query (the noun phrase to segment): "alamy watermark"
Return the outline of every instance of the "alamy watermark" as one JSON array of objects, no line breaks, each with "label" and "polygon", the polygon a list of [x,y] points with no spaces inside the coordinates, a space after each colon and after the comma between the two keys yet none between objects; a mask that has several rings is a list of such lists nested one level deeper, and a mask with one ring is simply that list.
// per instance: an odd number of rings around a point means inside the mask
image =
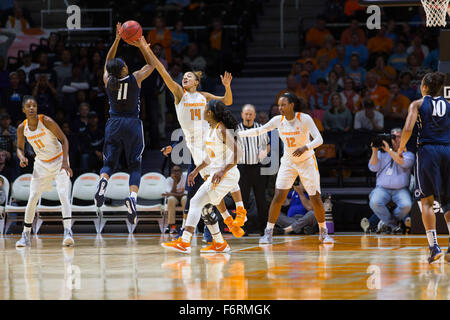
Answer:
[{"label": "alamy watermark", "polygon": [[71,264],[68,264],[65,270],[65,276],[66,286],[68,290],[79,290],[81,287],[81,270],[79,266]]},{"label": "alamy watermark", "polygon": [[381,29],[381,9],[379,6],[375,5],[367,6],[366,13],[371,14],[366,21],[366,27],[370,30],[377,29]]},{"label": "alamy watermark", "polygon": [[446,99],[450,99],[450,86],[444,86],[444,98]]},{"label": "alamy watermark", "polygon": [[81,10],[79,6],[75,5],[72,5],[67,7],[66,13],[69,15],[66,21],[66,25],[68,30],[74,30],[81,29]]},{"label": "alamy watermark", "polygon": [[368,289],[371,290],[377,290],[381,289],[381,270],[379,266],[377,265],[369,265],[369,266],[365,272],[371,274],[367,280],[366,283]]}]

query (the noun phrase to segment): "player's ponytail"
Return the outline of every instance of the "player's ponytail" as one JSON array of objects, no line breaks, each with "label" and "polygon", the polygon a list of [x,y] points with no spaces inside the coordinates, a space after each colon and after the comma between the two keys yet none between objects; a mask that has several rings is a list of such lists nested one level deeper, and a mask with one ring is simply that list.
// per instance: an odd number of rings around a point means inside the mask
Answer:
[{"label": "player's ponytail", "polygon": [[445,83],[446,79],[446,74],[445,74],[441,72],[435,72],[431,73],[428,73],[424,76],[423,80],[423,84],[427,86],[428,90],[427,94],[434,97],[439,95],[439,93]]},{"label": "player's ponytail", "polygon": [[227,109],[224,103],[218,100],[210,100],[208,103],[208,109],[214,114],[214,118],[219,122],[223,123],[227,129],[232,129],[236,130],[238,125],[238,122],[233,115],[231,111]]},{"label": "player's ponytail", "polygon": [[122,70],[124,66],[123,60],[116,58],[112,59],[107,62],[106,69],[109,75],[107,83],[107,87],[111,90],[115,91],[119,90],[119,79],[121,76]]}]

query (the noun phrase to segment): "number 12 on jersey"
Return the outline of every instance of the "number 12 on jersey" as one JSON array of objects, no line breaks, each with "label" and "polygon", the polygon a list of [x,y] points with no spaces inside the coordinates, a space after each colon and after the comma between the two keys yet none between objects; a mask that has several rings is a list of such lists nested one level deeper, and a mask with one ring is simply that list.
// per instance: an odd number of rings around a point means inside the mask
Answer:
[{"label": "number 12 on jersey", "polygon": [[[190,109],[191,115],[191,120],[201,120],[201,109]],[[197,117],[197,119],[194,118]]]}]

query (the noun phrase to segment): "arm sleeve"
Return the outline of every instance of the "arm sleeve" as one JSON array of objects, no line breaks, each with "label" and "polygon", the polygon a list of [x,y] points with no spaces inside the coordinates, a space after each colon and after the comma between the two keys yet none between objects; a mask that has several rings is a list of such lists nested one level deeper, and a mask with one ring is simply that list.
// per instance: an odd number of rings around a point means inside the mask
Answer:
[{"label": "arm sleeve", "polygon": [[256,128],[252,129],[239,131],[238,134],[241,137],[255,137],[263,134],[269,131],[276,129],[279,125],[281,118],[281,116],[275,116],[267,123],[261,127]]},{"label": "arm sleeve", "polygon": [[310,150],[311,150],[318,147],[323,144],[323,139],[313,120],[307,113],[305,118],[308,130],[313,139],[310,143],[306,144],[306,147]]}]

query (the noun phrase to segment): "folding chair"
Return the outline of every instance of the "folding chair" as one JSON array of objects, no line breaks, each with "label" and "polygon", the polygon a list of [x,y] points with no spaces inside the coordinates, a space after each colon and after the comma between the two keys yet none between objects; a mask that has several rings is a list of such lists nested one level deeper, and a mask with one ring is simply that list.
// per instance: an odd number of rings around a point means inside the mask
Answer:
[{"label": "folding chair", "polygon": [[139,187],[137,208],[138,214],[138,221],[154,221],[158,222],[162,234],[166,226],[166,219],[165,215],[162,195],[166,189],[166,178],[162,174],[154,172],[150,172],[141,177],[140,188]]},{"label": "folding chair", "polygon": [[[12,185],[11,195],[5,207],[6,224],[4,233],[7,233],[12,223],[18,221],[23,222],[26,205],[21,205],[13,204],[13,201],[19,201],[23,202],[28,201],[30,189],[32,174],[24,174],[15,179]],[[33,224],[35,223],[33,220]]]},{"label": "folding chair", "polygon": [[[91,221],[94,223],[97,233],[101,233],[100,226],[100,217],[97,206],[94,203],[94,197],[97,190],[98,183],[100,179],[99,175],[94,173],[86,173],[79,176],[75,181],[73,186],[71,202],[72,214],[72,225],[77,221]],[[89,201],[90,204],[81,204],[80,202],[85,203]],[[74,204],[74,201],[78,203],[80,204]]]},{"label": "folding chair", "polygon": [[3,188],[5,192],[6,201],[5,202],[3,205],[0,205],[0,234],[3,234],[4,230],[5,221],[6,217],[5,212],[5,208],[8,202],[9,196],[10,184],[7,178],[2,175],[0,175],[1,178],[3,178],[4,184],[3,183]]}]

